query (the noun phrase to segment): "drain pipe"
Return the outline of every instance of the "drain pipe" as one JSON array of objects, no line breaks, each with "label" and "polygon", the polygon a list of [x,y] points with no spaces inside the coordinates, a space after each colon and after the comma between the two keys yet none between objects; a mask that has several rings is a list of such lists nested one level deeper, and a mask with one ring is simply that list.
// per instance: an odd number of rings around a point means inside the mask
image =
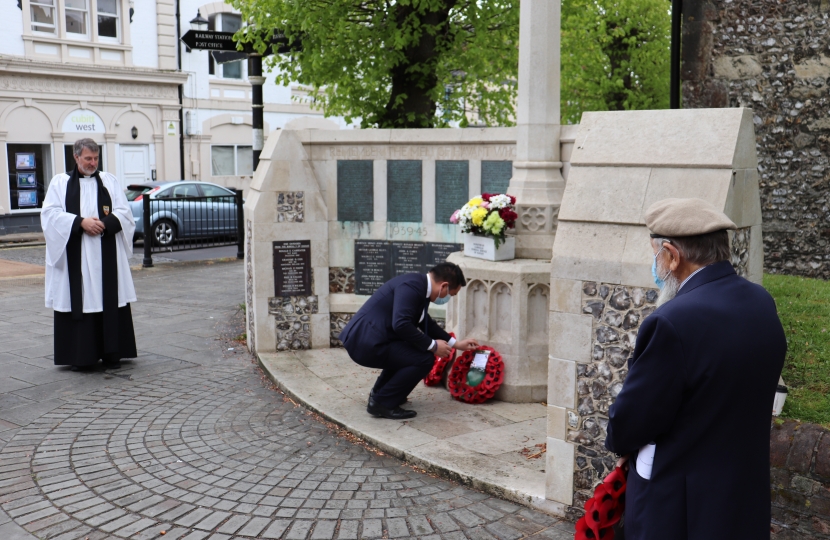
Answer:
[{"label": "drain pipe", "polygon": [[671,39],[670,62],[670,109],[681,109],[681,86],[680,79],[681,57],[682,25],[682,0],[671,0],[672,4],[671,17]]}]

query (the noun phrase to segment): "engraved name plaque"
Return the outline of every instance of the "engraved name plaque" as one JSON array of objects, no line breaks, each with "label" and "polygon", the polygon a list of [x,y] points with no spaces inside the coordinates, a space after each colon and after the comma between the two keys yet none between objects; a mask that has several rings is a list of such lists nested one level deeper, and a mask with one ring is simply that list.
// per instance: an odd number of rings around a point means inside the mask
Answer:
[{"label": "engraved name plaque", "polygon": [[469,200],[469,161],[436,161],[435,192],[435,223],[450,223],[450,218],[454,211],[462,207]]},{"label": "engraved name plaque", "polygon": [[387,165],[387,222],[411,222],[418,223],[422,221],[422,162],[418,160],[388,160]]},{"label": "engraved name plaque", "polygon": [[355,256],[355,294],[370,295],[389,279],[390,256],[391,248],[390,243],[386,241],[366,240],[355,240],[354,246]]},{"label": "engraved name plaque", "polygon": [[369,160],[337,160],[337,221],[373,221],[374,217],[373,200],[373,162]]},{"label": "engraved name plaque", "polygon": [[354,240],[355,254],[355,294],[370,295],[387,281],[399,275],[415,272],[420,273],[425,273],[438,263],[444,262],[449,254],[464,249],[461,244],[448,243],[394,242],[374,240]]},{"label": "engraved name plaque", "polygon": [[481,185],[482,193],[501,194],[507,193],[509,182],[512,176],[512,161],[481,161]]},{"label": "engraved name plaque", "polygon": [[311,282],[310,241],[306,240],[294,241],[273,242],[273,262],[275,285],[275,296],[279,297],[290,296],[307,296],[312,295]]}]

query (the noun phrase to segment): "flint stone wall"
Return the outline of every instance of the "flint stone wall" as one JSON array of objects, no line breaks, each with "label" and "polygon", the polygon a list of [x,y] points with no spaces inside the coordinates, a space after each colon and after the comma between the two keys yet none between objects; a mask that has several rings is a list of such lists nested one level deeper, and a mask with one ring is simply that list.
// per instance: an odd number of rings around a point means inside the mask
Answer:
[{"label": "flint stone wall", "polygon": [[817,425],[788,420],[784,421],[774,419],[771,428],[771,483],[772,509],[771,540],[830,539],[830,430]]},{"label": "flint stone wall", "polygon": [[718,0],[698,1],[684,0],[683,5],[683,108],[752,107],[754,118],[759,166],[766,271],[830,279],[830,206],[828,202],[828,158],[830,150],[830,2],[823,0],[784,2],[777,0]]}]

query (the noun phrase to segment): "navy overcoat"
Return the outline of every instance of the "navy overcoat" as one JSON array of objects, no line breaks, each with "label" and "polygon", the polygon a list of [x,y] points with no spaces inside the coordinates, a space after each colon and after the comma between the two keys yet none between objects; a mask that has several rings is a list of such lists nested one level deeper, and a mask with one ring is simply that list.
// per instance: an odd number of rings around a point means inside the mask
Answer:
[{"label": "navy overcoat", "polygon": [[[762,540],[770,537],[770,423],[773,401],[787,348],[785,336],[773,299],[762,287],[737,276],[730,263],[725,261],[705,267],[686,283],[675,298],[659,308],[642,322],[623,388],[609,412],[606,448],[620,454],[631,454],[626,501],[625,540]],[[651,480],[646,480],[637,473],[635,463],[638,449],[652,442],[656,444]]]},{"label": "navy overcoat", "polygon": [[420,273],[410,273],[393,278],[380,287],[364,304],[341,332],[340,337],[352,358],[373,358],[384,353],[384,345],[394,341],[408,342],[416,351],[427,351],[433,339],[449,341],[451,336],[428,315],[429,300],[427,296],[428,284],[428,275]]}]

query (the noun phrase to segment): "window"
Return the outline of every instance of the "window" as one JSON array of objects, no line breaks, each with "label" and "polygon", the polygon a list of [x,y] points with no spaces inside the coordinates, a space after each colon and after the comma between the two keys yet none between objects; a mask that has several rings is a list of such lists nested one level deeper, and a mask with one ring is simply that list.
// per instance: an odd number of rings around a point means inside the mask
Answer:
[{"label": "window", "polygon": [[220,197],[219,202],[233,202],[227,197],[232,197],[236,195],[221,187],[209,184],[202,184],[200,187],[204,196],[208,198],[207,202],[213,202],[212,198],[216,197]]},{"label": "window", "polygon": [[232,146],[212,146],[211,150],[212,176],[251,176],[253,173],[253,153],[252,146]]},{"label": "window", "polygon": [[119,0],[97,0],[97,7],[98,35],[106,41],[117,41],[119,37]]},{"label": "window", "polygon": [[[245,75],[243,68],[243,61],[238,61],[219,64],[215,62],[212,54],[209,54],[209,73],[222,78],[231,79],[243,79]],[[226,13],[220,13],[209,17],[210,29],[217,31],[228,32],[235,32],[242,28],[241,16],[236,14]]]},{"label": "window", "polygon": [[161,192],[157,196],[158,199],[179,199],[200,197],[197,186],[193,184],[180,184]]},{"label": "window", "polygon": [[32,211],[39,210],[42,206],[46,191],[53,175],[52,168],[52,148],[50,144],[7,144],[7,159],[9,175],[9,186],[11,211]]},{"label": "window", "polygon": [[54,0],[31,0],[30,3],[32,31],[56,34],[55,8]]},{"label": "window", "polygon": [[88,25],[88,8],[86,0],[65,0],[65,21],[67,34],[88,35],[87,27]]}]

